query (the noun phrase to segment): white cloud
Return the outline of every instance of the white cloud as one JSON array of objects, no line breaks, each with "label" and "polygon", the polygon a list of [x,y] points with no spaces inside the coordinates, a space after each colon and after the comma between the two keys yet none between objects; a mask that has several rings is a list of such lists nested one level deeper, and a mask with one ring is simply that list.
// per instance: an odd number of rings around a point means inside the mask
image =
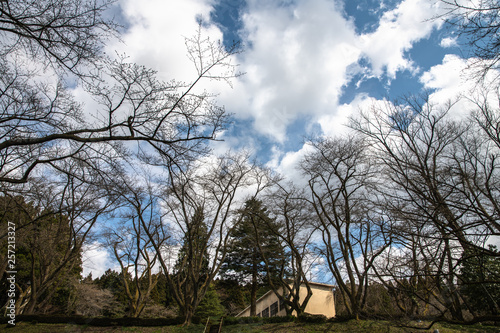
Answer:
[{"label": "white cloud", "polygon": [[458,46],[457,39],[458,38],[446,37],[448,38],[443,38],[440,43],[440,46],[444,48],[454,47]]},{"label": "white cloud", "polygon": [[247,73],[236,86],[231,97],[225,100],[230,110],[236,112],[238,116],[252,118],[256,131],[282,143],[286,138],[286,128],[302,114],[320,114],[325,112],[337,103],[340,92],[348,77],[347,68],[358,60],[360,52],[351,42],[356,39],[354,25],[342,16],[339,8],[335,6],[335,2],[325,0],[301,1],[285,6],[280,5],[279,1],[261,1],[256,0],[248,2],[248,9],[242,18],[244,26],[243,34],[249,46],[241,58],[241,69]]},{"label": "white cloud", "polygon": [[[275,146],[269,165],[288,175],[298,176],[295,166],[303,155],[305,147],[295,152],[282,152],[278,146],[287,140],[287,128],[297,120],[307,115],[312,122],[319,125],[324,135],[333,135],[346,132],[346,119],[360,108],[368,107],[375,101],[363,95],[357,96],[351,104],[338,105],[343,89],[354,75],[362,72],[368,76],[381,76],[385,73],[393,78],[400,70],[418,70],[405,53],[418,41],[428,37],[432,31],[440,26],[440,22],[428,20],[441,10],[425,0],[405,0],[394,9],[383,14],[377,28],[373,33],[358,35],[352,21],[344,17],[343,9],[336,1],[318,0],[311,1],[299,0],[283,6],[279,1],[251,0],[242,18],[243,28],[242,35],[249,48],[240,56],[241,70],[248,73],[238,81],[229,96],[223,95],[222,102],[239,118],[252,120],[257,135],[265,135],[279,144]],[[359,62],[362,57],[368,58],[372,68],[362,68]],[[304,128],[311,128],[311,124],[305,124]]]},{"label": "white cloud", "polygon": [[[186,81],[193,78],[194,68],[186,56],[187,52],[184,38],[193,36],[198,29],[197,17],[201,17],[205,20],[209,20],[213,0],[186,0],[180,1],[144,0],[140,1],[122,0],[120,4],[124,17],[130,24],[129,28],[122,37],[123,43],[115,43],[108,45],[107,50],[108,54],[124,53],[130,57],[130,61],[155,69],[163,80],[169,80],[173,79]],[[214,26],[209,26],[204,33],[215,40],[222,39],[222,33]]]},{"label": "white cloud", "polygon": [[477,108],[476,102],[482,103],[486,97],[489,101],[490,105],[494,105],[498,103],[498,99],[495,93],[491,93],[492,84],[498,77],[498,71],[494,70],[490,70],[484,78],[484,82],[480,84],[477,80],[477,73],[474,67],[475,59],[464,59],[456,55],[448,54],[443,59],[442,63],[431,68],[421,76],[420,80],[426,89],[433,91],[430,97],[430,101],[434,104],[444,105],[449,102],[456,102],[449,114],[450,117],[461,118],[468,116],[471,111]]},{"label": "white cloud", "polygon": [[305,187],[307,185],[307,181],[299,169],[299,164],[305,157],[309,153],[313,151],[313,149],[309,144],[304,144],[301,149],[296,152],[292,151],[285,153],[280,151],[275,148],[274,159],[269,162],[268,166],[272,167],[289,181],[293,181],[294,184],[300,187],[301,186]]},{"label": "white cloud", "polygon": [[360,110],[367,110],[375,103],[375,99],[369,97],[365,94],[358,94],[355,98],[351,103],[339,105],[336,110],[336,111],[331,114],[326,114],[321,116],[317,120],[321,127],[323,134],[327,136],[335,136],[340,135],[345,133],[350,130],[347,126],[349,117],[353,116]]},{"label": "white cloud", "polygon": [[416,71],[416,65],[409,59],[405,56],[405,52],[411,49],[413,44],[421,39],[429,37],[433,29],[440,26],[441,22],[436,20],[429,20],[441,10],[439,6],[430,1],[422,0],[405,0],[399,4],[396,8],[383,14],[376,31],[360,36],[361,48],[372,64],[372,68],[374,76],[381,76],[385,69],[390,78],[395,78],[397,71],[406,70]]},{"label": "white cloud", "polygon": [[109,253],[99,242],[95,242],[88,245],[84,245],[82,252],[83,252],[83,276],[86,277],[91,272],[94,279],[104,274],[107,269],[111,268],[118,271],[116,264],[109,254]]},{"label": "white cloud", "polygon": [[[229,96],[224,95],[222,99],[230,111],[235,112],[239,118],[254,120],[254,129],[279,143],[286,141],[287,127],[303,115],[312,115],[312,119],[330,123],[328,127],[339,127],[333,121],[342,120],[343,116],[336,113],[345,111],[343,107],[336,107],[344,85],[348,84],[353,75],[362,71],[369,75],[382,76],[385,72],[392,78],[401,70],[417,70],[416,65],[404,54],[418,41],[429,36],[434,29],[440,26],[440,22],[428,20],[439,12],[439,7],[425,0],[405,0],[394,9],[382,15],[377,29],[370,34],[357,35],[354,23],[344,15],[342,6],[337,1],[319,0],[299,0],[283,6],[281,1],[251,0],[242,18],[243,27],[242,36],[249,46],[240,59],[242,70],[247,73],[237,84]],[[371,73],[357,64],[361,57],[368,59],[371,65]]]},{"label": "white cloud", "polygon": [[426,89],[432,89],[437,91],[433,93],[433,96],[436,101],[443,102],[464,92],[464,89],[467,85],[467,74],[463,72],[467,67],[467,61],[464,59],[452,54],[447,54],[443,59],[442,63],[433,67],[421,76],[420,80]]},{"label": "white cloud", "polygon": [[487,245],[493,245],[497,247],[497,249],[500,248],[500,236],[492,235],[494,236],[490,236],[487,241]]},{"label": "white cloud", "polygon": [[[329,127],[337,127],[330,122],[343,116],[331,113],[342,112],[345,108],[337,106],[343,87],[348,84],[352,76],[360,71],[367,71],[357,65],[360,58],[365,57],[370,61],[374,75],[379,76],[386,72],[393,78],[399,70],[415,70],[415,65],[404,55],[414,42],[427,37],[439,23],[427,20],[436,13],[439,8],[424,0],[405,0],[394,9],[383,14],[375,32],[357,36],[353,20],[345,17],[341,2],[328,0],[299,0],[285,4],[281,1],[249,0],[241,17],[242,26],[241,35],[247,48],[239,58],[240,69],[247,74],[236,81],[233,89],[211,82],[203,87],[209,91],[221,93],[219,101],[238,117],[250,121],[258,135],[264,135],[279,143],[287,141],[287,128],[302,116],[307,115],[312,119],[330,123]],[[202,17],[208,24],[215,0],[187,0],[175,2],[156,0],[145,0],[141,1],[121,0],[120,5],[129,28],[122,37],[123,43],[110,43],[107,48],[107,54],[126,53],[130,60],[157,70],[161,79],[166,80],[174,79],[188,81],[194,77],[194,69],[188,58],[183,36],[192,36],[198,28],[197,18]],[[204,33],[214,40],[223,38],[222,32],[214,25],[208,25]]]}]

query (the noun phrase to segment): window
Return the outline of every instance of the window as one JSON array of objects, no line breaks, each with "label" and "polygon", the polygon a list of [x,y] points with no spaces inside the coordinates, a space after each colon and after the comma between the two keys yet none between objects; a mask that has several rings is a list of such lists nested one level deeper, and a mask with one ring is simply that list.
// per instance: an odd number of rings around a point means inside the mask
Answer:
[{"label": "window", "polygon": [[262,317],[269,317],[269,308],[265,308],[262,312]]},{"label": "window", "polygon": [[278,311],[278,302],[273,303],[270,307],[270,316],[272,317],[277,315]]}]

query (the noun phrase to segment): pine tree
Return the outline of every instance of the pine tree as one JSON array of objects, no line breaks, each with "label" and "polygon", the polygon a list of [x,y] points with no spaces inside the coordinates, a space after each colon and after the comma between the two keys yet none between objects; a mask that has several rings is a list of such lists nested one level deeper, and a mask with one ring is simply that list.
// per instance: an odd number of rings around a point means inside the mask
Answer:
[{"label": "pine tree", "polygon": [[195,316],[199,317],[203,322],[209,317],[219,317],[225,315],[225,310],[221,303],[219,296],[213,284],[211,284],[205,294],[203,298],[200,302],[195,312]]},{"label": "pine tree", "polygon": [[469,304],[481,315],[490,314],[496,315],[500,314],[500,284],[497,282],[500,281],[500,261],[499,252],[495,246],[490,244],[489,251],[497,253],[496,257],[483,252],[473,251],[465,251],[462,258],[462,264],[460,277],[462,285],[461,290]]},{"label": "pine tree", "polygon": [[250,299],[252,316],[256,315],[256,302],[258,286],[280,274],[284,274],[285,254],[277,236],[271,232],[271,228],[276,228],[276,222],[270,218],[266,208],[260,200],[255,199],[251,199],[246,202],[244,207],[241,211],[238,225],[234,228],[231,234],[232,242],[221,269],[222,274],[227,278],[236,277],[239,281],[250,279],[251,288]]}]

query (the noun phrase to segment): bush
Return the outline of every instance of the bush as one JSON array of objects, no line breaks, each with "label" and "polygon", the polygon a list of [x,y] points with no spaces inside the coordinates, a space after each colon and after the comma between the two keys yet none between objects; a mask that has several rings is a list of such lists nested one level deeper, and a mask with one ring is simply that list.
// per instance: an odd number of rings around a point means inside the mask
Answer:
[{"label": "bush", "polygon": [[223,322],[225,326],[226,325],[231,325],[246,324],[253,323],[262,322],[262,318],[260,317],[226,317]]},{"label": "bush", "polygon": [[348,315],[336,315],[336,316],[329,319],[328,318],[328,322],[337,323],[341,323],[349,321],[356,318],[354,317],[356,316]]},{"label": "bush", "polygon": [[175,317],[178,313],[177,309],[170,307],[168,308],[160,304],[156,303],[150,303],[152,304],[147,304],[142,312],[140,317],[145,318],[166,318]]},{"label": "bush", "polygon": [[[133,318],[129,317],[117,318],[93,317],[73,316],[58,316],[36,315],[20,315],[16,317],[16,322],[20,322],[22,321],[26,322],[47,323],[52,324],[63,323],[80,325],[99,326],[107,327],[108,326],[165,326],[178,325],[184,323],[184,318],[177,317],[161,318]],[[4,316],[0,322],[1,323],[6,323],[8,318]]]},{"label": "bush", "polygon": [[263,318],[259,317],[228,317],[224,318],[224,322],[223,320],[224,325],[234,325],[254,323],[260,323],[258,322],[267,323],[276,323],[293,322],[295,319],[295,317],[290,315],[291,316],[283,316],[267,317]]},{"label": "bush", "polygon": [[308,323],[324,323],[327,321],[327,317],[323,315],[315,314],[309,314],[305,313],[300,315],[299,315],[297,319],[299,322]]}]

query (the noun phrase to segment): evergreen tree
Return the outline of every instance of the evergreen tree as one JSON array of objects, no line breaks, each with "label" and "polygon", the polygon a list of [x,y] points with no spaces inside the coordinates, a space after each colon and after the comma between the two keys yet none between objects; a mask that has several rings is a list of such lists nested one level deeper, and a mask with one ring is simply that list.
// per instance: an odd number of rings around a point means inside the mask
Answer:
[{"label": "evergreen tree", "polygon": [[[25,201],[24,196],[13,196],[5,195],[0,197],[0,225],[5,232],[9,229],[6,227],[14,225],[16,229],[15,240],[15,266],[9,269],[8,264],[7,249],[8,245],[6,234],[0,235],[0,264],[0,289],[6,286],[5,274],[9,270],[16,270],[16,313],[20,314],[43,313],[64,313],[68,311],[68,300],[75,289],[75,286],[81,278],[82,267],[81,248],[71,249],[68,245],[74,237],[67,215],[47,209],[43,209]],[[0,304],[6,304],[6,295],[0,295]]]},{"label": "evergreen tree", "polygon": [[151,292],[150,297],[154,303],[163,305],[167,308],[173,304],[176,304],[172,296],[171,291],[168,287],[167,279],[163,271],[158,273],[158,282],[155,286]]},{"label": "evergreen tree", "polygon": [[219,317],[225,315],[225,310],[221,302],[218,294],[213,284],[210,285],[203,298],[200,302],[195,312],[195,316],[199,317],[203,322],[209,317]]},{"label": "evergreen tree", "polygon": [[[109,290],[119,303],[125,307],[129,304],[125,293],[125,289],[123,280],[121,274],[111,269],[107,269],[103,275],[98,278],[94,279],[94,284],[100,288],[105,290]],[[128,278],[131,279],[130,273],[128,273]]]},{"label": "evergreen tree", "polygon": [[460,277],[462,285],[461,290],[472,309],[482,315],[492,314],[496,315],[500,314],[500,283],[497,282],[500,281],[500,254],[495,246],[490,245],[489,251],[496,253],[496,257],[483,252],[479,253],[473,250],[465,251],[462,257],[462,264]]},{"label": "evergreen tree", "polygon": [[249,298],[249,290],[243,286],[235,279],[218,279],[214,281],[214,285],[217,292],[221,301],[221,303],[224,307],[226,312],[229,316],[235,316],[243,310],[248,302]]},{"label": "evergreen tree", "polygon": [[246,202],[244,207],[241,211],[238,225],[234,228],[231,234],[232,241],[221,269],[222,274],[227,277],[237,277],[240,281],[250,279],[251,288],[250,299],[252,316],[256,315],[256,304],[257,292],[259,285],[263,284],[269,279],[273,279],[279,274],[284,274],[286,256],[277,236],[270,231],[270,226],[276,227],[276,222],[270,218],[267,209],[260,200],[255,199],[251,199]]}]

